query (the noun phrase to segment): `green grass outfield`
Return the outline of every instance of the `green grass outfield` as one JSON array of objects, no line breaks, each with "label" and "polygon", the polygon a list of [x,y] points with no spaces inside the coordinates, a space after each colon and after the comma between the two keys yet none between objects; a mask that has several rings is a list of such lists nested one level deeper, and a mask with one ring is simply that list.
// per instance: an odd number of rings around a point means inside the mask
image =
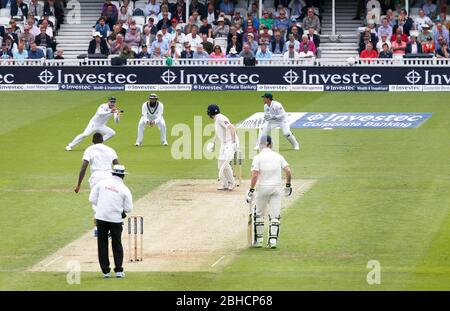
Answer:
[{"label": "green grass outfield", "polygon": [[[291,165],[295,177],[317,179],[315,186],[294,204],[283,217],[279,248],[275,250],[261,249],[244,250],[228,265],[218,272],[204,273],[128,273],[125,280],[103,280],[100,273],[81,273],[81,285],[67,285],[65,273],[48,273],[26,272],[31,266],[84,233],[91,228],[91,207],[87,204],[88,182],[84,180],[82,193],[78,195],[71,192],[52,192],[51,189],[74,189],[81,161],[82,151],[91,143],[87,139],[70,152],[64,151],[64,146],[82,131],[100,103],[110,94],[117,96],[119,106],[127,112],[120,124],[112,126],[118,133],[108,144],[116,150],[121,160],[132,174],[127,177],[126,182],[137,199],[171,178],[216,178],[216,161],[198,160],[172,160],[169,149],[159,146],[159,132],[146,130],[143,148],[135,148],[136,130],[141,105],[148,93],[135,92],[2,92],[0,96],[0,226],[2,234],[0,241],[0,290],[297,290],[450,290],[450,139],[450,105],[447,93],[275,93],[275,98],[283,103],[287,111],[312,112],[432,112],[434,116],[417,129],[343,129],[326,131],[317,129],[293,130],[303,145],[300,152],[291,151],[285,139],[281,139],[281,151]],[[202,115],[204,124],[212,122],[205,115],[206,105],[215,101],[234,123],[262,109],[260,94],[255,92],[160,92],[169,134],[172,125],[178,123],[193,124],[193,115]],[[367,285],[367,261],[374,259],[381,263],[381,285]],[[247,160],[244,170],[248,179],[249,164]]]}]

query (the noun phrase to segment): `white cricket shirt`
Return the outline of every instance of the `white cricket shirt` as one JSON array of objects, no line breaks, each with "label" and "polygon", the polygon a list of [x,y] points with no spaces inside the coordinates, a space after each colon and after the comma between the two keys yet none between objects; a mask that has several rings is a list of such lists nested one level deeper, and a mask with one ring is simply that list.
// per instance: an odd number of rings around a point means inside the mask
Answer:
[{"label": "white cricket shirt", "polygon": [[153,121],[156,123],[159,122],[163,115],[164,107],[163,103],[157,101],[155,107],[151,107],[149,102],[147,102],[143,103],[142,108],[142,115],[146,121],[144,122]]},{"label": "white cricket shirt", "polygon": [[270,114],[270,116],[275,117],[276,117],[276,120],[273,121],[284,121],[287,116],[287,114],[284,109],[280,102],[274,101],[272,101],[270,106],[269,107],[266,103],[264,106],[264,113],[266,114]]},{"label": "white cricket shirt", "polygon": [[91,175],[97,171],[110,171],[112,166],[112,162],[114,159],[118,159],[116,152],[111,148],[101,143],[99,143],[91,146],[86,149],[83,155],[82,159],[87,161],[90,163],[90,167]]},{"label": "white cricket shirt", "polygon": [[128,213],[132,211],[133,207],[132,195],[128,187],[124,184],[122,178],[113,175],[112,178],[100,181],[92,190],[89,197],[89,201],[96,206],[95,220],[96,219],[114,223],[122,223],[122,212]]},{"label": "white cricket shirt", "polygon": [[215,131],[217,136],[221,142],[222,143],[229,143],[233,142],[232,132],[231,131],[229,127],[231,124],[229,120],[225,115],[221,114],[217,114],[214,119],[215,123]]},{"label": "white cricket shirt", "polygon": [[109,119],[113,116],[111,109],[108,104],[104,104],[100,105],[95,114],[91,119],[90,122],[95,124],[96,125],[105,125]]},{"label": "white cricket shirt", "polygon": [[264,148],[259,154],[254,157],[251,168],[252,171],[259,171],[258,182],[258,186],[281,186],[282,182],[281,174],[281,170],[285,168],[288,164],[284,157],[268,148]]}]

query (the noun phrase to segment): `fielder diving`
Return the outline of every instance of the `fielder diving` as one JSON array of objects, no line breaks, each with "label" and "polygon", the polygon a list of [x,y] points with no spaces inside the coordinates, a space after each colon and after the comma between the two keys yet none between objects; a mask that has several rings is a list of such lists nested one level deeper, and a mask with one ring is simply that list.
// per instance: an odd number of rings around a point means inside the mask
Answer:
[{"label": "fielder diving", "polygon": [[219,180],[221,184],[218,188],[218,190],[228,190],[230,191],[234,189],[236,185],[232,168],[230,164],[234,157],[235,152],[239,150],[239,142],[237,136],[235,127],[231,124],[229,119],[224,115],[220,113],[219,107],[215,104],[212,104],[207,107],[207,113],[209,117],[215,121],[215,135],[212,142],[208,143],[207,148],[209,152],[213,151],[216,140],[219,140],[221,144],[218,160]]},{"label": "fielder diving", "polygon": [[260,153],[254,157],[251,168],[251,184],[246,199],[247,203],[252,203],[255,195],[255,188],[257,184],[256,199],[256,207],[253,214],[254,235],[253,240],[253,247],[262,247],[263,243],[264,219],[268,211],[269,220],[268,237],[268,246],[276,249],[279,232],[280,222],[282,183],[281,170],[285,171],[286,181],[285,190],[285,195],[289,197],[292,193],[291,182],[291,171],[284,157],[272,150],[272,140],[270,136],[263,136],[259,142]]},{"label": "fielder diving", "polygon": [[273,100],[273,95],[270,93],[266,93],[262,96],[264,104],[264,122],[260,129],[259,138],[255,150],[259,150],[259,142],[263,136],[270,135],[271,130],[275,128],[280,127],[284,135],[291,144],[295,150],[299,150],[300,146],[290,128],[288,120],[288,116],[280,102]]},{"label": "fielder diving", "polygon": [[151,93],[148,98],[149,100],[143,103],[142,108],[142,113],[138,125],[137,138],[135,146],[141,146],[143,140],[145,127],[147,125],[151,127],[157,125],[160,131],[160,138],[162,146],[168,146],[166,135],[166,124],[163,116],[164,108],[163,103],[159,101],[156,94]]},{"label": "fielder diving", "polygon": [[115,135],[115,131],[107,126],[106,124],[110,118],[114,116],[114,119],[117,124],[120,120],[120,113],[123,113],[123,110],[119,110],[116,106],[116,97],[109,97],[108,102],[100,105],[95,114],[91,119],[88,124],[84,131],[73,139],[65,148],[66,151],[71,151],[73,147],[79,143],[84,139],[93,133],[97,132],[103,134],[103,141],[106,141]]}]

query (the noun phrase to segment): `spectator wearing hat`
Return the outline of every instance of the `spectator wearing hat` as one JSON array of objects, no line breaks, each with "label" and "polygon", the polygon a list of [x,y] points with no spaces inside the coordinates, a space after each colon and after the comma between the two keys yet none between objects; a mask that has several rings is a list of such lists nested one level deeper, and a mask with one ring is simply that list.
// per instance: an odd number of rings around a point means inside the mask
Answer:
[{"label": "spectator wearing hat", "polygon": [[366,47],[360,54],[360,58],[378,58],[378,54],[376,50],[373,48],[373,44],[370,42],[369,41],[366,45]]},{"label": "spectator wearing hat", "polygon": [[176,31],[173,37],[173,42],[176,44],[178,53],[179,52],[180,54],[183,48],[183,43],[184,45],[186,35],[184,34],[182,25],[180,24],[179,23],[176,27]]},{"label": "spectator wearing hat", "polygon": [[163,38],[163,33],[161,30],[157,32],[156,40],[154,40],[150,48],[150,52],[153,56],[154,53],[156,48],[159,48],[162,55],[163,54],[167,53],[167,52],[169,48],[169,43],[165,40]]},{"label": "spectator wearing hat", "polygon": [[321,26],[320,21],[318,16],[314,14],[314,10],[311,6],[307,11],[307,15],[303,20],[303,29],[308,29],[311,27],[318,33],[322,32],[321,31]]},{"label": "spectator wearing hat", "polygon": [[88,54],[90,55],[95,54],[101,54],[107,56],[109,55],[109,49],[106,41],[99,32],[95,32],[92,39],[89,44],[88,50]]},{"label": "spectator wearing hat", "polygon": [[283,58],[286,59],[297,59],[299,58],[299,54],[297,51],[295,44],[289,41],[287,42],[286,43],[287,51],[283,54]]},{"label": "spectator wearing hat", "polygon": [[[391,42],[388,38],[387,34],[386,33],[382,33],[381,38],[377,43],[376,45],[376,49],[379,53],[381,52],[383,48],[381,47],[385,44],[389,45],[388,46],[388,50],[391,50],[392,43]],[[390,38],[390,35],[389,36]]]},{"label": "spectator wearing hat", "polygon": [[256,59],[271,59],[272,57],[272,52],[269,50],[267,45],[265,44],[261,44],[259,47],[259,48],[255,55]]},{"label": "spectator wearing hat", "polygon": [[418,36],[418,40],[421,44],[422,43],[426,42],[428,37],[432,37],[433,40],[433,32],[430,31],[430,25],[426,24],[422,24],[422,29]]},{"label": "spectator wearing hat", "polygon": [[180,53],[180,57],[184,59],[192,59],[193,57],[193,52],[192,52],[190,43],[187,41],[185,41],[184,44],[184,50]]},{"label": "spectator wearing hat", "polygon": [[294,45],[294,47],[295,51],[299,51],[300,47],[300,42],[295,39],[294,34],[289,34],[288,37],[288,41],[286,41],[284,48],[284,52],[285,52],[289,51],[289,47],[290,45]]},{"label": "spectator wearing hat", "polygon": [[106,39],[111,31],[111,30],[108,24],[106,24],[106,22],[105,18],[101,17],[95,27],[95,32],[97,32],[101,34],[102,38]]},{"label": "spectator wearing hat", "polygon": [[10,15],[10,16],[14,16],[27,17],[28,15],[29,10],[28,9],[28,5],[22,0],[11,0]]},{"label": "spectator wearing hat", "polygon": [[406,46],[405,53],[405,54],[409,55],[414,54],[412,55],[421,54],[422,52],[422,48],[421,44],[417,42],[417,34],[415,34],[411,33],[410,39]]},{"label": "spectator wearing hat", "polygon": [[440,48],[436,50],[436,57],[439,58],[450,58],[450,51],[449,46],[447,41],[443,40]]},{"label": "spectator wearing hat", "polygon": [[148,47],[145,43],[142,47],[141,51],[137,54],[136,54],[135,58],[138,59],[147,59],[151,58],[151,55],[148,50]]},{"label": "spectator wearing hat", "polygon": [[225,21],[224,17],[220,16],[217,21],[217,25],[214,26],[212,31],[212,35],[214,39],[221,38],[227,38],[229,33],[229,26],[227,25],[225,25]]},{"label": "spectator wearing hat", "polygon": [[378,58],[383,59],[388,59],[392,58],[392,53],[387,42],[386,42],[382,44],[382,48],[378,55]]},{"label": "spectator wearing hat", "polygon": [[12,54],[11,50],[9,50],[7,45],[6,42],[2,42],[0,53],[0,60],[4,60],[11,59],[13,58],[13,54]]},{"label": "spectator wearing hat", "polygon": [[144,12],[146,16],[154,15],[158,15],[161,9],[160,6],[160,4],[155,1],[157,0],[149,0],[145,7],[145,11]]},{"label": "spectator wearing hat", "polygon": [[117,278],[121,278],[125,277],[123,270],[123,248],[121,238],[123,227],[122,219],[133,210],[133,202],[132,195],[128,187],[124,184],[123,180],[126,174],[125,167],[122,165],[114,164],[112,172],[112,177],[103,180],[96,184],[89,195],[89,201],[96,206],[95,217],[98,232],[97,236],[98,256],[100,265],[104,278],[110,278],[110,264],[108,252],[109,250],[109,236],[111,236],[114,261],[115,266],[114,270]]},{"label": "spectator wearing hat", "polygon": [[239,56],[235,48],[231,48],[229,52],[226,57],[229,58],[239,58]]},{"label": "spectator wearing hat", "polygon": [[275,31],[274,36],[270,44],[270,51],[274,54],[278,55],[282,55],[284,50],[284,44],[285,44],[283,36],[282,36],[280,31],[276,30],[278,31]]},{"label": "spectator wearing hat", "polygon": [[430,35],[426,40],[425,42],[422,42],[422,51],[423,53],[434,54],[435,52],[435,44],[433,39]]}]

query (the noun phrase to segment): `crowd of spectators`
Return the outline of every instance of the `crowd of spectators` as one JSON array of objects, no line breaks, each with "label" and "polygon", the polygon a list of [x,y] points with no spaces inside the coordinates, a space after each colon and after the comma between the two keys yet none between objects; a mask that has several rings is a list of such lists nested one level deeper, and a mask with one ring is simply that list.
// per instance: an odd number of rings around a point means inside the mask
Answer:
[{"label": "crowd of spectators", "polygon": [[275,7],[263,7],[261,19],[259,17],[259,1],[250,3],[248,9],[236,8],[237,0],[191,0],[189,6],[189,16],[186,16],[186,4],[184,0],[179,0],[175,3],[170,3],[166,0],[147,0],[144,5],[136,5],[143,0],[134,3],[127,0],[115,1],[105,0],[99,19],[94,27],[93,36],[88,48],[88,55],[101,54],[106,57],[139,58],[230,58],[241,57],[250,64],[258,59],[285,58],[316,58],[320,43],[322,0],[275,0]]},{"label": "crowd of spectators", "polygon": [[450,38],[449,36],[450,22],[447,16],[447,0],[441,0],[437,1],[429,0],[424,0],[419,5],[420,7],[417,15],[408,16],[407,12],[403,6],[401,1],[385,1],[371,0],[366,3],[365,27],[360,35],[360,43],[359,48],[360,58],[391,58],[414,57],[426,57],[449,58],[450,54],[450,50],[448,44]]},{"label": "crowd of spectators", "polygon": [[47,0],[43,1],[31,0],[25,2],[24,0],[0,0],[0,9],[5,10],[9,10],[10,19],[8,25],[0,25],[0,42],[1,48],[0,55],[0,59],[15,59],[19,60],[30,59],[63,59],[63,50],[57,48],[55,36],[60,26],[64,21],[64,8],[67,2],[63,0]]}]

